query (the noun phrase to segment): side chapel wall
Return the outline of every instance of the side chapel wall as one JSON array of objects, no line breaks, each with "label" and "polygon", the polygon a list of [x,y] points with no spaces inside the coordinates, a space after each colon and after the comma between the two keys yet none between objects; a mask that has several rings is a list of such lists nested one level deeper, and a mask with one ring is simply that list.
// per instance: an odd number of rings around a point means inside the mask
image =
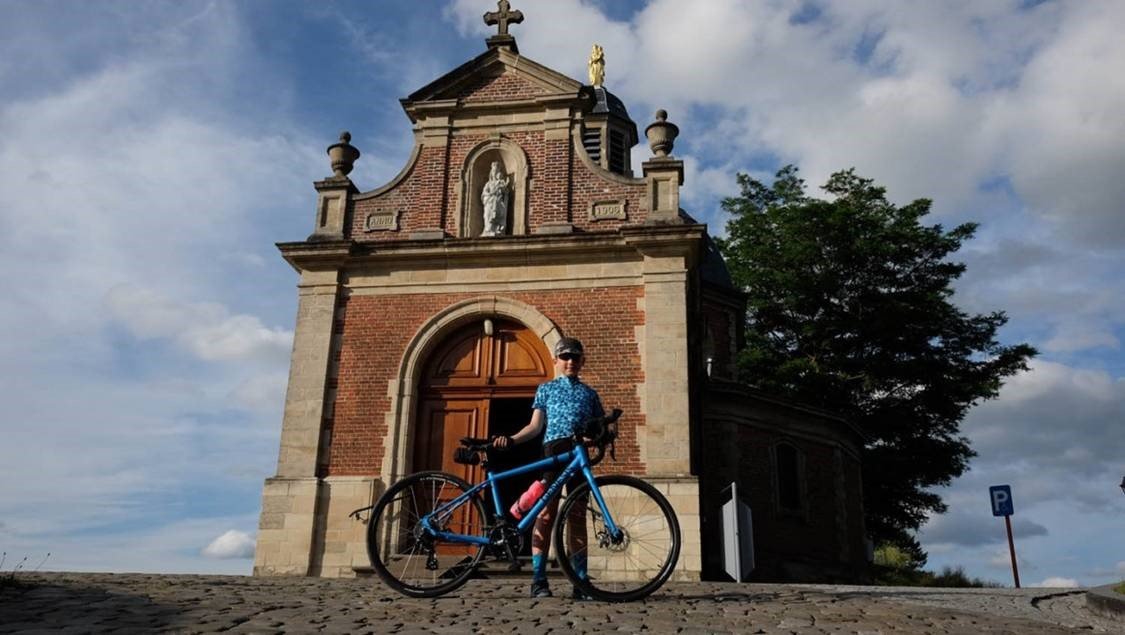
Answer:
[{"label": "side chapel wall", "polygon": [[[752,579],[758,581],[856,581],[862,578],[866,565],[865,531],[862,515],[862,487],[858,444],[840,420],[767,401],[730,386],[706,391],[703,427],[705,461],[701,474],[701,506],[715,510],[722,504],[721,489],[733,481],[737,482],[743,499],[751,507],[756,565]],[[776,447],[784,443],[797,448],[800,459],[802,507],[797,511],[781,508],[778,498]],[[722,553],[712,549],[703,563],[704,576],[722,579]],[[703,526],[702,540],[709,544],[721,544],[720,527],[713,521]]]}]

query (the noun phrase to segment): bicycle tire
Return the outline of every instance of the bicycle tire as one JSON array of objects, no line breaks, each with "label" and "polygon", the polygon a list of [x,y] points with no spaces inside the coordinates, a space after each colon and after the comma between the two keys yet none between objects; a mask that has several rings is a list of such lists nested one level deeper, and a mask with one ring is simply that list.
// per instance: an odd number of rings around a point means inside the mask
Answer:
[{"label": "bicycle tire", "polygon": [[[485,546],[437,541],[422,535],[417,521],[436,507],[433,501],[449,501],[469,490],[471,486],[461,478],[447,473],[432,471],[413,474],[393,485],[379,499],[372,510],[367,530],[367,549],[372,566],[379,577],[394,590],[411,597],[435,597],[452,591],[463,585],[475,570],[484,552]],[[471,535],[485,535],[488,518],[480,498],[474,495],[457,507],[446,521],[448,529],[456,533]]]},{"label": "bicycle tire", "polygon": [[[624,533],[620,541],[613,541],[608,535],[600,509],[589,494],[590,484],[584,483],[573,492],[568,494],[555,521],[555,548],[560,568],[576,587],[594,599],[615,602],[633,601],[646,597],[665,583],[675,568],[681,548],[681,535],[678,521],[670,503],[655,487],[638,478],[622,475],[606,475],[594,479],[614,521]],[[584,557],[587,567],[587,576],[582,576],[575,568]]]}]

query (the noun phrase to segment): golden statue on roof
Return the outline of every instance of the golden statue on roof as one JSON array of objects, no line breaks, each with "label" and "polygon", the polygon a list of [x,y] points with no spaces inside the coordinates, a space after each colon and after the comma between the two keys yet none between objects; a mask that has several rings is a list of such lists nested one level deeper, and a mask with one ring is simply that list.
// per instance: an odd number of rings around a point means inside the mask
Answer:
[{"label": "golden statue on roof", "polygon": [[605,65],[604,52],[601,46],[595,43],[592,48],[588,64],[588,73],[590,86],[601,87],[604,82],[604,67]]}]

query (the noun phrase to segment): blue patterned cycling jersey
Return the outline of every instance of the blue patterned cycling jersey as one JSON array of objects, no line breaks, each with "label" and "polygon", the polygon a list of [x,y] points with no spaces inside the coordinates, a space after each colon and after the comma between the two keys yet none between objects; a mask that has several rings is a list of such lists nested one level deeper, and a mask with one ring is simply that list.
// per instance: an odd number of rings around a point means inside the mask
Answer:
[{"label": "blue patterned cycling jersey", "polygon": [[546,433],[544,437],[544,444],[559,439],[571,436],[581,424],[585,423],[589,418],[604,416],[604,411],[597,393],[578,379],[562,376],[538,386],[532,408],[543,410],[546,416]]}]

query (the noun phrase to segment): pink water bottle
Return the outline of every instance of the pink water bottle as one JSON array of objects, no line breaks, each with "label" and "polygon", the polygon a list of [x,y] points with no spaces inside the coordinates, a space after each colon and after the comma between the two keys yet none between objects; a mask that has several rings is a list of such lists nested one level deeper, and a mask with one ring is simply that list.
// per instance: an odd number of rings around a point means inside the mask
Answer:
[{"label": "pink water bottle", "polygon": [[518,520],[522,518],[534,505],[546,490],[546,483],[537,479],[510,509],[511,515]]}]

